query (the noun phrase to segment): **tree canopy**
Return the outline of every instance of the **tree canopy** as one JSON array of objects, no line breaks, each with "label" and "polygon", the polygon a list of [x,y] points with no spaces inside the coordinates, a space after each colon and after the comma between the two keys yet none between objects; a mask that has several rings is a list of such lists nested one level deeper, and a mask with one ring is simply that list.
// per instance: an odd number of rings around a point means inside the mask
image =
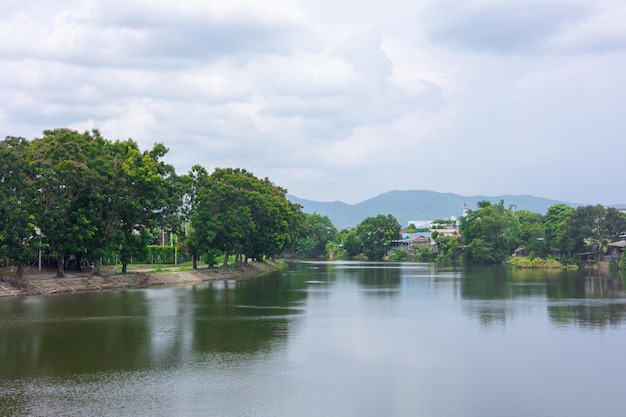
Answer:
[{"label": "tree canopy", "polygon": [[460,230],[466,247],[463,253],[464,260],[473,263],[495,264],[503,262],[510,255],[517,245],[517,233],[519,229],[519,223],[511,208],[505,208],[503,200],[494,205],[486,200],[478,203],[478,210],[468,210],[467,216],[462,217],[460,223]]},{"label": "tree canopy", "polygon": [[600,205],[571,207],[561,203],[550,207],[545,215],[504,207],[503,200],[498,204],[492,204],[487,201],[478,203],[478,209],[469,211],[466,217],[461,218],[460,230],[464,246],[463,255],[464,260],[475,263],[502,263],[516,247],[523,247],[525,251],[533,256],[546,257],[556,256],[566,263],[579,263],[582,255],[592,255],[598,259],[607,250],[607,244],[619,240],[621,235],[626,231],[626,214],[614,208],[606,208]]},{"label": "tree canopy", "polygon": [[304,213],[304,223],[301,229],[301,233],[295,241],[294,252],[308,258],[316,258],[324,256],[327,252],[327,243],[336,241],[337,235],[337,229],[326,215],[323,216],[317,213]]},{"label": "tree canopy", "polygon": [[196,251],[218,250],[225,255],[224,264],[228,263],[229,256],[232,254],[255,258],[266,256],[271,257],[280,252],[293,238],[292,233],[300,208],[286,199],[286,190],[273,184],[268,178],[260,179],[244,169],[218,168],[209,176],[199,167],[195,167],[190,174],[193,179],[191,213],[190,220],[193,231],[190,242]]},{"label": "tree canopy", "polygon": [[119,255],[124,271],[131,260],[145,254],[147,246],[164,229],[181,232],[185,247],[197,257],[217,252],[225,254],[226,263],[231,254],[252,257],[274,256],[293,240],[297,226],[303,222],[300,207],[286,200],[286,190],[274,184],[268,179],[259,179],[244,169],[219,168],[209,175],[203,167],[197,165],[188,175],[178,176],[173,167],[162,160],[169,150],[159,142],[151,149],[142,151],[133,139],[112,141],[105,138],[96,130],[82,133],[68,129],[45,130],[42,137],[31,140],[9,137],[0,142],[0,255],[15,261],[21,274],[23,264],[31,260],[36,249],[41,248],[57,260],[57,277],[63,277],[70,254],[80,268],[80,259],[88,257],[96,262],[103,254],[114,252]]},{"label": "tree canopy", "polygon": [[363,220],[357,227],[357,235],[361,241],[364,255],[371,259],[383,259],[386,249],[392,240],[396,240],[400,238],[400,234],[401,226],[392,214],[385,215],[381,214],[374,217],[369,217]]}]

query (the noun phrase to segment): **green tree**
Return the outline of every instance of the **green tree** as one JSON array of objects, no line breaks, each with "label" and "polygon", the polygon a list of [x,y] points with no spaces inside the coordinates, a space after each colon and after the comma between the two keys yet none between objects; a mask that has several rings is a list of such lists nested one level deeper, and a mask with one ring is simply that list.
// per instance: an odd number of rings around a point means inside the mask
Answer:
[{"label": "green tree", "polygon": [[603,235],[611,242],[619,240],[622,233],[626,232],[626,213],[618,211],[616,208],[610,207],[606,209],[602,231]]},{"label": "green tree", "polygon": [[510,255],[517,245],[517,235],[519,231],[519,224],[512,210],[505,208],[502,200],[497,204],[492,204],[488,201],[484,200],[478,203],[478,210],[469,210],[467,216],[461,217],[460,230],[465,247],[463,258],[466,262],[475,263],[496,264],[501,263]]},{"label": "green tree", "polygon": [[459,250],[459,242],[457,236],[453,236],[445,235],[436,231],[434,231],[431,236],[434,242],[437,249],[438,255],[440,259],[447,259],[454,260],[458,259]]},{"label": "green tree", "polygon": [[16,262],[17,267],[16,274],[16,284],[23,285],[24,264],[33,258],[36,239],[36,229],[33,203],[36,192],[32,179],[34,178],[29,150],[29,144],[24,138],[8,137],[0,143],[0,256],[4,259],[8,258]]},{"label": "green tree", "polygon": [[572,207],[565,204],[558,204],[550,207],[544,217],[545,242],[546,250],[549,253],[554,250],[563,251],[563,238],[565,233],[567,221],[568,221],[574,210]]},{"label": "green tree", "polygon": [[167,152],[167,148],[161,144],[157,144],[149,151],[141,152],[137,143],[130,139],[123,141],[117,141],[111,146],[116,160],[115,186],[112,192],[117,198],[112,202],[118,222],[115,235],[115,241],[119,250],[122,267],[122,273],[126,273],[128,263],[134,258],[145,257],[149,240],[154,229],[164,226],[169,215],[176,211],[178,204],[180,200],[176,192],[176,175],[173,167],[160,160]]},{"label": "green tree", "polygon": [[589,252],[595,253],[599,258],[606,249],[607,244],[618,239],[620,234],[626,226],[626,222],[622,214],[615,209],[611,208],[607,209],[600,205],[593,206],[582,206],[575,208],[565,224],[562,239],[562,249],[566,258],[572,261],[578,261],[579,254]]},{"label": "green tree", "polygon": [[266,178],[262,180],[243,169],[218,168],[209,176],[198,176],[190,219],[194,232],[197,247],[203,250],[216,249],[224,254],[224,264],[228,263],[230,256],[234,254],[237,261],[240,256],[251,257],[274,256],[291,243],[293,227],[297,222],[300,207],[286,200],[286,190],[275,185]]},{"label": "green tree", "polygon": [[601,240],[601,224],[604,217],[604,208],[599,205],[594,206],[582,206],[575,208],[567,221],[562,239],[562,248],[567,259],[574,261],[578,261],[579,254],[585,252],[593,250]]},{"label": "green tree", "polygon": [[524,247],[528,253],[542,257],[547,255],[545,240],[544,220],[541,214],[525,210],[519,210],[514,212],[519,224],[519,230],[518,235],[519,245]]},{"label": "green tree", "polygon": [[[199,191],[208,185],[208,173],[205,168],[199,165],[194,165],[191,169],[188,175],[180,177],[183,190],[181,197],[181,216],[184,227],[181,228],[182,240],[181,244],[183,249],[192,259],[192,266],[194,270],[198,270],[198,260],[201,254],[208,252],[207,240],[201,237],[203,231],[201,222],[203,217],[209,216],[209,213],[199,213],[210,208],[210,204],[200,204],[198,199]],[[197,231],[196,224],[198,224],[201,230]]]},{"label": "green tree", "polygon": [[392,214],[384,215],[381,214],[375,217],[367,217],[361,224],[357,226],[357,234],[363,246],[363,253],[370,259],[383,259],[386,249],[392,240],[398,240],[400,237],[401,226]]},{"label": "green tree", "polygon": [[355,228],[351,228],[344,231],[343,230],[341,239],[343,248],[348,256],[353,257],[359,255],[362,251],[362,243],[359,237]]},{"label": "green tree", "polygon": [[80,133],[67,129],[45,130],[43,137],[32,142],[33,154],[34,183],[38,192],[35,199],[37,210],[35,214],[43,239],[49,251],[57,257],[57,277],[64,277],[65,257],[70,254],[83,254],[95,244],[95,239],[103,225],[100,209],[108,204],[108,194],[102,191],[108,181],[107,169],[110,165],[101,161],[100,157],[106,158],[102,152],[106,147],[105,141],[97,131]]},{"label": "green tree", "polygon": [[327,253],[326,246],[328,243],[335,240],[337,236],[337,229],[332,223],[328,216],[323,216],[317,213],[304,213],[305,219],[302,231],[302,235],[296,240],[296,253],[308,257],[313,258],[322,256]]}]

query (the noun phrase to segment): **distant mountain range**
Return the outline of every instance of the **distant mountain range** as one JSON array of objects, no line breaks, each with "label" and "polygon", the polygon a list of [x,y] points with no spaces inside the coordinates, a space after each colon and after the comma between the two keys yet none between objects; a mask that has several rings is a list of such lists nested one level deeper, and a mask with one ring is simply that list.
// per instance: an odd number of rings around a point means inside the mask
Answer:
[{"label": "distant mountain range", "polygon": [[380,214],[392,214],[404,226],[408,225],[409,220],[426,220],[447,219],[453,216],[459,217],[462,213],[464,207],[476,210],[478,201],[487,200],[496,204],[502,199],[506,207],[514,206],[518,209],[528,210],[542,214],[546,213],[549,207],[561,203],[576,207],[578,204],[527,195],[477,196],[463,196],[451,193],[442,193],[424,190],[413,190],[401,191],[397,190],[384,193],[356,204],[349,204],[338,201],[332,202],[323,202],[301,199],[292,195],[286,195],[290,201],[302,205],[304,213],[317,213],[321,215],[327,215],[335,226],[339,229],[356,225],[366,218]]}]

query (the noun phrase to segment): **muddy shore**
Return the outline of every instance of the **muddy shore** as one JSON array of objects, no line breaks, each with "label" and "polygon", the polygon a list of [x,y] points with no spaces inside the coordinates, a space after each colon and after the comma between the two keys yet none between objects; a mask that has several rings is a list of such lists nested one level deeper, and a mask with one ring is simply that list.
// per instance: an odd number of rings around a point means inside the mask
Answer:
[{"label": "muddy shore", "polygon": [[26,285],[21,288],[12,285],[10,275],[6,274],[0,275],[0,297],[7,297],[33,295],[49,295],[61,293],[73,293],[89,291],[97,291],[155,287],[162,286],[199,283],[206,281],[218,281],[239,280],[256,276],[280,269],[281,263],[268,261],[246,263],[233,268],[202,268],[190,271],[171,268],[167,272],[141,271],[132,271],[128,274],[123,275],[113,270],[103,270],[99,276],[89,273],[67,273],[65,278],[55,278],[56,273],[52,271],[28,271]]}]

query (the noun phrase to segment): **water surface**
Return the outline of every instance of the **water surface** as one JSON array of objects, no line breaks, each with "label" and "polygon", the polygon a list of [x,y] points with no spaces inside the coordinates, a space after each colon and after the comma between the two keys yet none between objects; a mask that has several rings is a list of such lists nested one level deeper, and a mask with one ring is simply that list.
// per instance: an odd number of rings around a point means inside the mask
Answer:
[{"label": "water surface", "polygon": [[412,263],[296,262],[289,269],[258,280],[168,288],[10,299],[0,300],[0,416],[92,415],[97,416],[465,416],[623,416],[622,383],[626,369],[621,355],[626,343],[626,302],[619,277],[543,271],[514,271],[504,268],[461,268]]}]

